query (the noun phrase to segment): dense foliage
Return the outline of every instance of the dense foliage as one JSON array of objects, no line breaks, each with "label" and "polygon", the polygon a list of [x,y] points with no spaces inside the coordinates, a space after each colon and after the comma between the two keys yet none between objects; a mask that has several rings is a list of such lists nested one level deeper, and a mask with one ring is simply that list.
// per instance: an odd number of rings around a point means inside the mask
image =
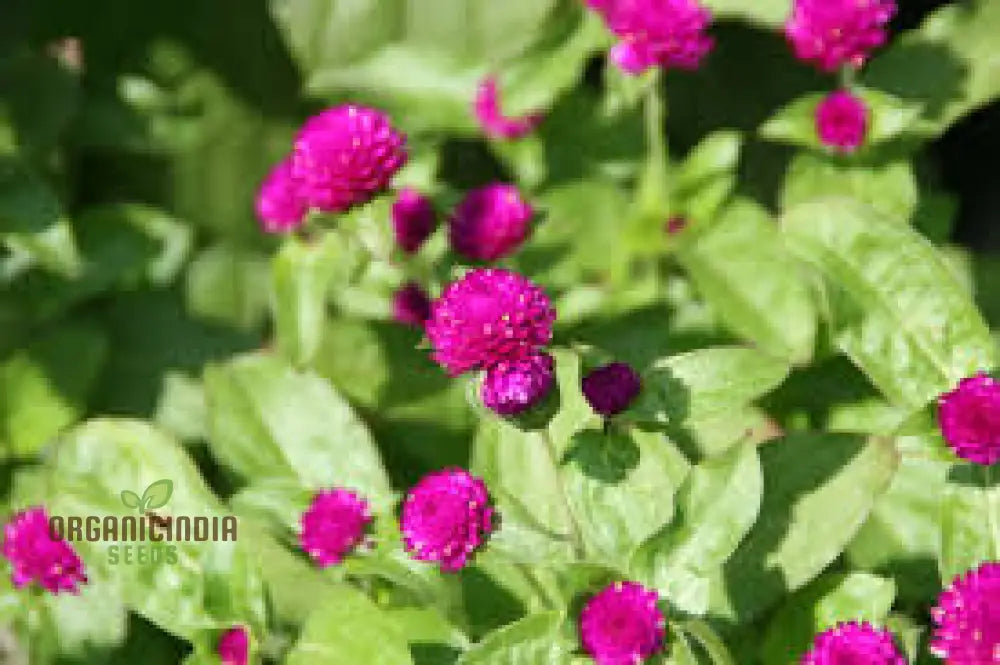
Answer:
[{"label": "dense foliage", "polygon": [[[103,3],[11,2],[0,21],[0,519],[6,525],[0,569],[0,662],[52,664],[284,663],[288,665],[726,664],[866,664],[995,662],[1000,636],[990,606],[1000,606],[1000,568],[1000,538],[1000,387],[984,373],[996,369],[1000,318],[988,259],[950,245],[957,207],[927,146],[1000,93],[1000,2],[949,2],[907,29],[888,25],[896,7],[887,0],[522,0],[231,0]],[[238,519],[238,536],[135,544],[103,525],[159,515]],[[51,517],[100,516],[100,539],[50,533]]]}]

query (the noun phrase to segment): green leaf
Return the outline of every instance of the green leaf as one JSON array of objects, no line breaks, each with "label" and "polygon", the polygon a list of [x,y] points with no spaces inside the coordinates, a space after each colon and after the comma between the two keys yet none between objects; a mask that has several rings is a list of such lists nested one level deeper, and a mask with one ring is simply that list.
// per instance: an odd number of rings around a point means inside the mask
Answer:
[{"label": "green leaf", "polygon": [[296,371],[279,358],[267,355],[246,355],[223,365],[208,366],[204,375],[209,409],[212,451],[226,464],[250,480],[267,477],[297,480],[303,487],[314,490],[331,486],[350,487],[365,496],[378,511],[392,504],[393,495],[374,441],[365,426],[348,404],[327,381],[309,371]]},{"label": "green leaf", "polygon": [[878,625],[884,624],[895,597],[895,586],[892,581],[868,573],[853,572],[835,574],[821,578],[792,596],[776,613],[768,626],[761,648],[761,661],[771,665],[795,665],[808,649],[814,635],[846,621],[865,621]]},{"label": "green leaf", "polygon": [[827,278],[830,320],[834,342],[893,403],[917,409],[958,382],[962,378],[995,365],[995,346],[987,327],[967,293],[939,253],[923,238],[907,226],[887,220],[870,208],[852,200],[835,198],[804,203],[786,212],[782,225],[791,246]]},{"label": "green leaf", "polygon": [[713,580],[713,613],[742,621],[753,618],[788,592],[802,587],[839,556],[866,519],[876,499],[887,487],[896,468],[897,458],[891,439],[840,434],[819,434],[805,433],[788,436],[761,447],[761,461],[764,472],[764,497],[757,523],[732,557],[726,562],[722,575]]},{"label": "green leaf", "polygon": [[632,560],[632,575],[641,582],[657,588],[675,605],[691,613],[696,609],[684,602],[690,595],[692,579],[705,578],[723,564],[735,551],[753,524],[760,508],[763,491],[763,477],[755,446],[746,443],[721,456],[706,460],[691,469],[677,498],[678,512],[672,523],[644,543]]},{"label": "green leaf", "polygon": [[458,665],[512,665],[516,663],[522,665],[559,665],[569,663],[571,659],[571,653],[575,646],[564,633],[563,628],[565,618],[561,612],[545,612],[532,615],[491,633],[465,653],[458,661]]},{"label": "green leaf", "polygon": [[708,656],[713,665],[735,665],[735,661],[720,636],[706,623],[700,620],[687,620],[682,623],[682,629],[697,641]]},{"label": "green leaf", "polygon": [[263,254],[224,243],[209,247],[195,256],[187,272],[185,285],[187,309],[192,314],[208,321],[228,323],[241,329],[250,330],[259,326],[266,316],[268,300],[266,260]]},{"label": "green leaf", "polygon": [[773,221],[764,209],[749,201],[741,200],[726,209],[718,221],[678,248],[678,259],[690,275],[698,290],[727,326],[736,333],[755,343],[763,351],[802,363],[811,358],[816,330],[816,313],[810,296],[793,258],[787,251]]},{"label": "green leaf", "polygon": [[353,665],[360,663],[375,665],[413,665],[405,638],[391,619],[363,595],[347,586],[338,586],[306,621],[298,641],[284,660],[285,665]]},{"label": "green leaf", "polygon": [[964,463],[955,465],[949,473],[949,479],[942,502],[940,520],[940,546],[939,569],[942,582],[947,585],[958,575],[976,567],[982,562],[1000,560],[1000,489],[992,477],[991,468]]},{"label": "green leaf", "polygon": [[142,497],[143,509],[150,510],[160,508],[167,504],[173,492],[173,482],[169,479],[161,479],[149,485],[146,489]]},{"label": "green leaf", "polygon": [[742,19],[764,26],[775,27],[780,26],[789,14],[791,9],[789,0],[762,0],[751,2],[744,0],[706,0],[705,5],[712,11],[713,15],[723,18],[729,17]]},{"label": "green leaf", "polygon": [[120,497],[124,505],[129,508],[136,509],[140,508],[141,501],[140,497],[130,490],[122,490]]}]

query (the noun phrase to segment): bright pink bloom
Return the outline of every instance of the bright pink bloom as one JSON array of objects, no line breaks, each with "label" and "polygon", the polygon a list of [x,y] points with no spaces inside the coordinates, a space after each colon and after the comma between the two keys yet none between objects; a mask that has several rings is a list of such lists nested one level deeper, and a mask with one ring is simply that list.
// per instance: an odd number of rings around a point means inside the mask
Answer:
[{"label": "bright pink bloom", "polygon": [[824,145],[846,153],[853,152],[863,143],[867,129],[868,120],[866,107],[863,101],[846,90],[839,90],[829,94],[817,107],[815,117],[817,134]]},{"label": "bright pink bloom", "polygon": [[70,544],[61,537],[54,538],[49,528],[49,518],[44,508],[33,507],[16,513],[4,528],[3,556],[10,561],[12,568],[11,578],[15,587],[20,588],[33,582],[54,594],[64,591],[77,592],[80,585],[87,582],[82,561]]},{"label": "bright pink bloom", "polygon": [[639,375],[627,364],[620,362],[614,362],[593,370],[582,379],[582,391],[587,401],[596,412],[604,416],[612,416],[625,410],[640,391],[641,383]]},{"label": "bright pink bloom", "polygon": [[795,0],[794,7],[785,27],[785,34],[799,59],[814,64],[822,70],[830,72],[847,65],[857,69],[863,65],[873,50],[883,45],[887,40],[886,27],[897,10],[894,0]]},{"label": "bright pink bloom", "polygon": [[300,195],[297,183],[292,179],[290,161],[286,159],[275,166],[262,183],[256,198],[256,212],[262,229],[269,233],[279,233],[295,229],[302,224],[307,210],[307,205]]},{"label": "bright pink bloom", "polygon": [[496,77],[488,76],[479,85],[473,107],[475,116],[483,131],[488,137],[500,140],[521,138],[534,130],[545,116],[540,112],[532,112],[525,115],[514,117],[505,116],[503,112]]},{"label": "bright pink bloom", "polygon": [[523,243],[528,234],[534,211],[531,205],[523,200],[516,186],[500,183],[493,183],[472,191],[457,205],[450,219],[450,237],[453,248],[468,258],[481,261],[492,261],[512,253]]},{"label": "bright pink bloom", "polygon": [[409,282],[395,292],[393,299],[393,318],[397,322],[417,328],[423,328],[430,315],[431,303],[425,292],[414,282]]},{"label": "bright pink bloom", "polygon": [[217,644],[216,651],[220,658],[222,665],[247,665],[248,661],[249,641],[248,631],[243,626],[234,626],[225,632],[220,638]]},{"label": "bright pink bloom", "polygon": [[687,227],[688,223],[686,218],[678,215],[670,218],[665,225],[666,232],[670,235],[676,235],[683,231]]},{"label": "bright pink bloom", "polygon": [[399,193],[391,209],[391,214],[394,233],[397,244],[407,253],[416,252],[434,230],[436,223],[436,214],[430,200],[412,188],[403,188]]},{"label": "bright pink bloom", "polygon": [[935,626],[929,648],[930,652],[950,665],[982,665],[999,662],[1000,656],[1000,563],[990,562],[959,576],[940,594],[936,605],[931,611],[931,617]]},{"label": "bright pink bloom", "polygon": [[431,316],[426,325],[426,332],[433,349],[432,357],[453,377],[470,370],[491,367],[501,362],[535,355],[550,342],[556,314],[549,299],[542,289],[520,275],[506,270],[481,268],[469,271],[464,277],[448,286],[439,299],[432,304]]},{"label": "bright pink bloom", "polygon": [[343,105],[328,109],[309,119],[300,130],[295,140],[291,160],[292,177],[299,183],[299,192],[309,205],[325,212],[343,212],[356,205],[366,203],[387,186],[392,176],[406,161],[405,136],[392,127],[387,116],[378,110],[356,105]]},{"label": "bright pink bloom", "polygon": [[840,624],[816,636],[811,649],[800,660],[801,665],[907,665],[906,660],[897,648],[890,631],[876,628],[868,623],[849,622]]},{"label": "bright pink bloom", "polygon": [[554,360],[545,353],[523,359],[501,362],[488,369],[481,388],[481,396],[485,406],[499,415],[515,415],[527,410],[545,398],[551,389],[554,381]]},{"label": "bright pink bloom", "polygon": [[346,489],[334,488],[318,492],[314,497],[308,509],[301,517],[300,544],[304,551],[321,567],[337,564],[364,539],[365,530],[372,519],[369,510],[368,503],[354,492]]},{"label": "bright pink bloom", "polygon": [[588,0],[588,5],[602,15],[610,30],[621,40],[611,49],[610,58],[623,71],[629,74],[638,74],[653,66],[668,68],[695,69],[713,46],[713,41],[705,32],[712,19],[710,12],[695,0]]},{"label": "bright pink bloom", "polygon": [[938,409],[940,425],[946,442],[959,458],[983,465],[992,465],[1000,461],[1000,384],[983,372],[974,377],[963,379],[955,390],[940,396]]},{"label": "bright pink bloom", "polygon": [[645,660],[662,648],[665,638],[665,618],[658,606],[658,593],[633,582],[618,582],[609,586],[591,598],[583,608],[580,618],[580,633],[583,647],[594,659],[597,665],[635,665]]},{"label": "bright pink bloom", "polygon": [[409,492],[403,503],[401,518],[401,530],[406,550],[417,560],[438,562],[442,571],[455,571],[464,567],[470,555],[483,544],[493,528],[493,513],[485,482],[462,469],[452,468],[425,475]]}]

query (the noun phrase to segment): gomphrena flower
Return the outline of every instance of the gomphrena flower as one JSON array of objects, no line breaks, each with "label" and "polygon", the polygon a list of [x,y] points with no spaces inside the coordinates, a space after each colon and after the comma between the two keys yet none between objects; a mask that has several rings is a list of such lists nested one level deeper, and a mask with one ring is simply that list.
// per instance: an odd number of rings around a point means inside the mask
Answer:
[{"label": "gomphrena flower", "polygon": [[340,487],[319,491],[301,517],[300,543],[304,551],[321,567],[337,564],[362,541],[366,527],[372,520],[367,502],[352,491]]},{"label": "gomphrena flower", "polygon": [[401,530],[406,550],[417,560],[438,562],[442,571],[454,571],[464,567],[470,555],[483,544],[493,528],[493,513],[485,482],[462,469],[450,468],[426,475],[410,490],[403,502],[401,517]]},{"label": "gomphrena flower", "polygon": [[262,229],[269,233],[279,233],[295,229],[303,222],[307,209],[307,205],[300,195],[298,185],[292,177],[290,160],[284,160],[274,167],[264,180],[259,188],[255,203],[256,212]]},{"label": "gomphrena flower", "polygon": [[596,412],[607,417],[617,414],[625,410],[641,390],[641,381],[639,375],[628,364],[620,362],[614,362],[592,370],[582,380],[582,391],[587,401]]},{"label": "gomphrena flower", "polygon": [[397,322],[417,328],[423,328],[430,315],[431,303],[425,292],[415,282],[408,282],[394,293],[393,300],[393,318]]},{"label": "gomphrena flower", "polygon": [[63,591],[77,592],[80,584],[87,582],[82,561],[70,544],[62,538],[53,538],[49,528],[49,518],[44,508],[34,507],[16,513],[4,528],[3,555],[12,565],[12,581],[15,587],[19,588],[34,582],[53,594]]},{"label": "gomphrena flower", "polygon": [[974,377],[963,379],[955,390],[945,394],[939,399],[938,413],[943,436],[949,447],[962,459],[984,465],[991,465],[1000,461],[1000,383],[982,372]]},{"label": "gomphrena flower", "polygon": [[430,200],[412,188],[402,188],[391,208],[391,215],[395,239],[397,243],[405,252],[410,253],[416,252],[434,230],[436,223],[436,214]]},{"label": "gomphrena flower", "polygon": [[863,144],[868,124],[867,109],[863,101],[846,90],[839,90],[831,93],[820,102],[815,113],[816,130],[821,142],[826,146],[845,153],[852,152]]},{"label": "gomphrena flower", "polygon": [[482,80],[478,87],[473,107],[475,116],[483,132],[490,138],[501,140],[505,140],[521,138],[534,130],[545,116],[540,112],[533,112],[520,116],[507,116],[503,113],[499,90],[496,78],[489,76]]},{"label": "gomphrena flower", "polygon": [[870,623],[845,622],[815,636],[811,649],[800,660],[801,665],[907,665],[906,660],[897,647],[890,631],[873,627]]},{"label": "gomphrena flower", "polygon": [[665,68],[695,69],[713,46],[713,41],[705,32],[712,19],[710,12],[695,0],[587,0],[587,5],[602,15],[610,30],[621,40],[610,50],[610,59],[627,74],[638,74],[655,65]]},{"label": "gomphrena flower", "polygon": [[664,228],[668,235],[676,235],[682,232],[688,225],[688,221],[684,216],[676,215],[668,219]]},{"label": "gomphrena flower", "polygon": [[795,0],[793,10],[785,26],[785,33],[797,57],[803,61],[813,63],[823,71],[833,71],[845,65],[858,69],[863,65],[873,50],[883,45],[887,40],[886,26],[895,14],[897,4],[892,0]]},{"label": "gomphrena flower", "polygon": [[592,597],[583,608],[580,618],[580,633],[583,647],[594,659],[597,665],[637,665],[662,648],[665,638],[665,618],[658,606],[658,594],[634,582],[616,582]]},{"label": "gomphrena flower", "polygon": [[515,415],[527,410],[544,399],[551,389],[554,381],[554,360],[545,353],[521,359],[502,361],[488,369],[481,388],[481,396],[485,406],[499,415]]},{"label": "gomphrena flower", "polygon": [[221,661],[222,665],[247,665],[248,661],[249,641],[249,637],[246,629],[241,626],[234,626],[223,633],[217,644],[216,651]]},{"label": "gomphrena flower", "polygon": [[518,248],[527,237],[534,211],[531,205],[525,201],[515,186],[501,183],[493,183],[472,191],[457,205],[450,218],[450,238],[453,249],[471,259],[483,261],[492,261],[510,254]]},{"label": "gomphrena flower", "polygon": [[940,594],[936,605],[931,611],[932,622],[935,626],[929,647],[930,652],[950,665],[981,665],[1000,662],[1000,623],[997,619],[997,613],[1000,606],[1000,563],[989,562],[959,576]]},{"label": "gomphrena flower", "polygon": [[325,212],[343,212],[355,205],[365,203],[387,186],[392,176],[406,161],[405,136],[392,127],[387,117],[378,110],[356,105],[343,105],[328,109],[309,119],[301,129],[295,139],[291,159],[291,175],[299,185],[299,193],[309,205]]},{"label": "gomphrena flower", "polygon": [[439,299],[432,304],[431,315],[426,324],[426,332],[433,349],[432,356],[452,377],[473,369],[486,369],[501,362],[535,355],[550,342],[556,314],[549,299],[542,289],[517,273],[501,269],[481,268],[471,270],[460,279],[447,286]]}]

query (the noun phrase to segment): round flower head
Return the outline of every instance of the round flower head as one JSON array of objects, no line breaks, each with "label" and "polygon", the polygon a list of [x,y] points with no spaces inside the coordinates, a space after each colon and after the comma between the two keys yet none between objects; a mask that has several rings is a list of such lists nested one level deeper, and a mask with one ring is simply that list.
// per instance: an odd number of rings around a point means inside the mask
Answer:
[{"label": "round flower head", "polygon": [[457,205],[450,219],[450,237],[453,248],[468,258],[483,261],[492,261],[510,254],[520,246],[527,236],[534,211],[531,205],[523,200],[517,188],[511,185],[494,183],[472,191]]},{"label": "round flower head", "polygon": [[343,105],[328,109],[309,119],[299,132],[295,140],[291,160],[291,173],[299,185],[299,192],[309,205],[325,212],[344,212],[353,206],[369,201],[378,192],[385,188],[394,174],[406,161],[405,136],[394,129],[385,115],[378,110],[356,105]]},{"label": "round flower head", "polygon": [[475,116],[484,133],[491,138],[500,140],[515,139],[523,137],[535,129],[545,116],[539,112],[533,112],[522,116],[512,117],[505,116],[502,110],[498,85],[495,77],[490,76],[484,79],[479,85],[473,107]]},{"label": "round flower head", "polygon": [[625,410],[640,391],[641,387],[640,377],[629,365],[619,362],[614,362],[593,370],[582,379],[582,391],[587,401],[596,412],[607,417],[617,414]]},{"label": "round flower head", "polygon": [[949,665],[981,665],[1000,662],[1000,563],[989,562],[956,578],[940,595],[936,605],[930,612],[934,628],[929,648],[932,653]]},{"label": "round flower head", "polygon": [[484,405],[495,413],[502,415],[515,415],[527,410],[544,399],[552,388],[554,377],[554,363],[552,357],[545,353],[527,358],[501,362],[488,369],[481,388],[481,395]]},{"label": "round flower head", "polygon": [[292,230],[301,225],[307,211],[307,204],[300,196],[297,183],[292,179],[290,160],[284,160],[274,167],[262,183],[258,192],[255,204],[256,212],[262,229],[269,233],[277,233]]},{"label": "round flower head", "polygon": [[685,217],[677,215],[670,218],[665,225],[665,230],[668,235],[676,235],[682,232],[688,226],[688,221]]},{"label": "round flower head", "polygon": [[704,33],[712,19],[710,12],[695,0],[588,0],[588,5],[602,15],[610,30],[621,40],[610,50],[610,58],[621,70],[629,74],[638,74],[654,66],[666,68],[695,69],[713,46],[713,40]]},{"label": "round flower head", "polygon": [[350,490],[334,488],[318,492],[301,518],[300,542],[304,551],[321,567],[337,564],[362,541],[366,527],[372,520],[367,502]]},{"label": "round flower head", "polygon": [[887,39],[886,27],[895,13],[897,4],[892,0],[795,0],[793,10],[785,26],[785,34],[799,59],[814,64],[822,70],[831,72],[845,65],[860,69],[874,49],[883,45]]},{"label": "round flower head", "polygon": [[984,465],[991,465],[1000,460],[1000,384],[988,375],[980,374],[974,377],[963,379],[955,390],[940,397],[938,409],[940,424],[945,441],[957,456],[965,460]]},{"label": "round flower head", "polygon": [[33,507],[15,514],[5,527],[2,553],[12,566],[12,581],[15,587],[20,588],[33,582],[54,594],[64,591],[78,592],[79,584],[87,582],[82,561],[69,543],[60,537],[54,538],[49,528],[49,517],[42,507]]},{"label": "round flower head", "polygon": [[438,562],[442,571],[455,571],[464,567],[470,555],[483,544],[493,528],[493,510],[490,505],[487,489],[483,481],[464,470],[455,468],[443,470],[426,475],[409,491],[403,503],[401,518],[401,530],[406,550],[417,560]]},{"label": "round flower head", "polygon": [[249,636],[245,628],[241,626],[234,626],[225,632],[220,638],[217,644],[216,651],[221,661],[222,665],[248,665]]},{"label": "round flower head", "polygon": [[861,99],[844,90],[838,90],[828,95],[817,107],[815,117],[817,134],[824,145],[844,153],[852,152],[863,144],[868,123],[866,106]]},{"label": "round flower head", "polygon": [[395,292],[393,299],[393,318],[397,322],[417,328],[423,328],[430,314],[431,303],[424,291],[415,283],[409,282]]},{"label": "round flower head", "polygon": [[593,658],[598,665],[635,665],[645,660],[662,648],[665,637],[665,619],[658,605],[658,593],[633,582],[618,582],[607,587],[589,600],[580,614],[580,633],[583,647]]},{"label": "round flower head", "polygon": [[801,665],[907,665],[906,660],[897,648],[890,631],[876,628],[868,623],[849,622],[840,624],[816,636],[811,649],[800,660]]},{"label": "round flower head", "polygon": [[391,213],[394,235],[397,243],[405,252],[410,253],[416,252],[434,230],[436,221],[436,215],[430,200],[411,188],[404,188],[399,193],[391,209]]},{"label": "round flower head", "polygon": [[502,269],[474,269],[446,288],[439,299],[432,304],[430,317],[427,322],[426,332],[433,349],[432,357],[453,377],[473,369],[488,368],[503,361],[524,358],[534,355],[551,341],[555,311],[542,289],[518,274]]}]

